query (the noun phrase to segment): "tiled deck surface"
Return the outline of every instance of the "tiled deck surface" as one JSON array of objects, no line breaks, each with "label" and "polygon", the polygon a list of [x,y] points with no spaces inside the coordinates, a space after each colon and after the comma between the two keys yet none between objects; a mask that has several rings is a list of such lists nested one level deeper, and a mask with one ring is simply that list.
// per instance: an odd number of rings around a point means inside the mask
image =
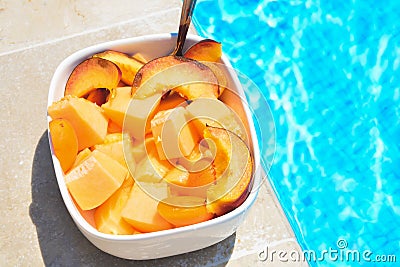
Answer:
[{"label": "tiled deck surface", "polygon": [[119,259],[102,252],[89,243],[73,223],[62,202],[51,161],[47,135],[46,114],[47,94],[51,78],[56,67],[68,55],[84,47],[106,41],[155,33],[176,32],[179,20],[181,0],[171,0],[136,1],[129,0],[107,1],[67,1],[63,0],[41,1],[22,1],[0,0],[0,78],[1,82],[0,97],[2,101],[0,108],[0,147],[2,155],[0,169],[0,199],[1,203],[0,218],[0,262],[7,266],[27,266],[54,265],[61,266],[94,265],[103,264],[108,266],[133,263],[138,266],[218,266],[222,265],[235,266],[301,266],[305,263],[259,261],[258,254],[266,245],[271,250],[300,251],[294,235],[268,182],[263,184],[258,198],[247,219],[234,235],[219,243],[199,251],[167,258],[147,261],[132,262]]}]

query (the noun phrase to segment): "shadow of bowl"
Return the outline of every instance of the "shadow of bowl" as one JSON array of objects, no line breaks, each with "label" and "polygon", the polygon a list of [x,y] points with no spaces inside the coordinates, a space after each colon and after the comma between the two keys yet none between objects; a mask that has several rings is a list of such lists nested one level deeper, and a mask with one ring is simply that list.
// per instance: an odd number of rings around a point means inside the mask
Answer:
[{"label": "shadow of bowl", "polygon": [[108,254],[98,249],[87,240],[75,225],[66,208],[63,201],[58,187],[51,156],[47,131],[45,131],[42,135],[37,145],[33,159],[31,185],[32,199],[29,210],[32,221],[35,224],[42,256],[45,265],[68,265],[72,266],[89,265],[102,265],[106,266],[119,265],[152,266],[222,266],[227,263],[233,251],[236,235],[235,233],[222,241],[209,247],[196,251],[166,258],[141,261],[135,261],[118,258]]}]

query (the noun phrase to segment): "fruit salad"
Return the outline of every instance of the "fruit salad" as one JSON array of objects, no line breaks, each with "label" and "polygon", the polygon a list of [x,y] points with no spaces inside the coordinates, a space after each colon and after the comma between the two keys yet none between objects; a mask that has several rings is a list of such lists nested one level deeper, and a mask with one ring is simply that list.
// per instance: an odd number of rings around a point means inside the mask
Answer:
[{"label": "fruit salad", "polygon": [[168,55],[148,60],[139,53],[131,55],[111,50],[95,54],[78,64],[71,73],[65,87],[64,97],[47,108],[50,117],[49,130],[54,153],[63,171],[65,183],[77,209],[87,222],[100,232],[108,234],[127,235],[159,231],[203,222],[228,213],[243,203],[251,190],[254,169],[246,117],[241,99],[230,88],[226,67],[221,62],[222,51],[221,44],[208,38],[195,44],[186,51],[182,57]]}]

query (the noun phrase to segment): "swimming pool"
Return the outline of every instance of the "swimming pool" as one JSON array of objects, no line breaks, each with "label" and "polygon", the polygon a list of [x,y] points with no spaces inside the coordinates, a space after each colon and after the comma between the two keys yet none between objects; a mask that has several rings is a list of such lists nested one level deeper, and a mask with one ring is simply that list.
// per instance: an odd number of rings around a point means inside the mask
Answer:
[{"label": "swimming pool", "polygon": [[[298,0],[290,1],[198,0],[194,16],[194,23],[199,34],[222,42],[224,51],[229,56],[235,67],[253,80],[270,106],[276,127],[276,149],[273,164],[269,172],[269,179],[303,249],[320,252],[327,249],[368,251],[372,253],[370,259],[376,261],[375,255],[395,255],[400,262],[400,156],[400,22],[400,1],[336,1]],[[320,266],[332,264],[333,259],[311,260],[309,265]],[[354,261],[342,261],[341,265],[359,265]],[[257,105],[248,93],[251,105]],[[264,144],[263,153],[268,148]]]}]

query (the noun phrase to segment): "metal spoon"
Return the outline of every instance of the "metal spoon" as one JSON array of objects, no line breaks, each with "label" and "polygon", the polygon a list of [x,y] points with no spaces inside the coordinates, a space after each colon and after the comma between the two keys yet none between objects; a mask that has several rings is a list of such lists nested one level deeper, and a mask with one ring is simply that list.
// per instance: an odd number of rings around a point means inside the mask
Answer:
[{"label": "metal spoon", "polygon": [[182,50],[186,39],[187,34],[191,21],[193,12],[196,2],[196,0],[184,0],[183,3],[181,13],[180,23],[179,28],[175,50],[170,55],[183,56]]}]

